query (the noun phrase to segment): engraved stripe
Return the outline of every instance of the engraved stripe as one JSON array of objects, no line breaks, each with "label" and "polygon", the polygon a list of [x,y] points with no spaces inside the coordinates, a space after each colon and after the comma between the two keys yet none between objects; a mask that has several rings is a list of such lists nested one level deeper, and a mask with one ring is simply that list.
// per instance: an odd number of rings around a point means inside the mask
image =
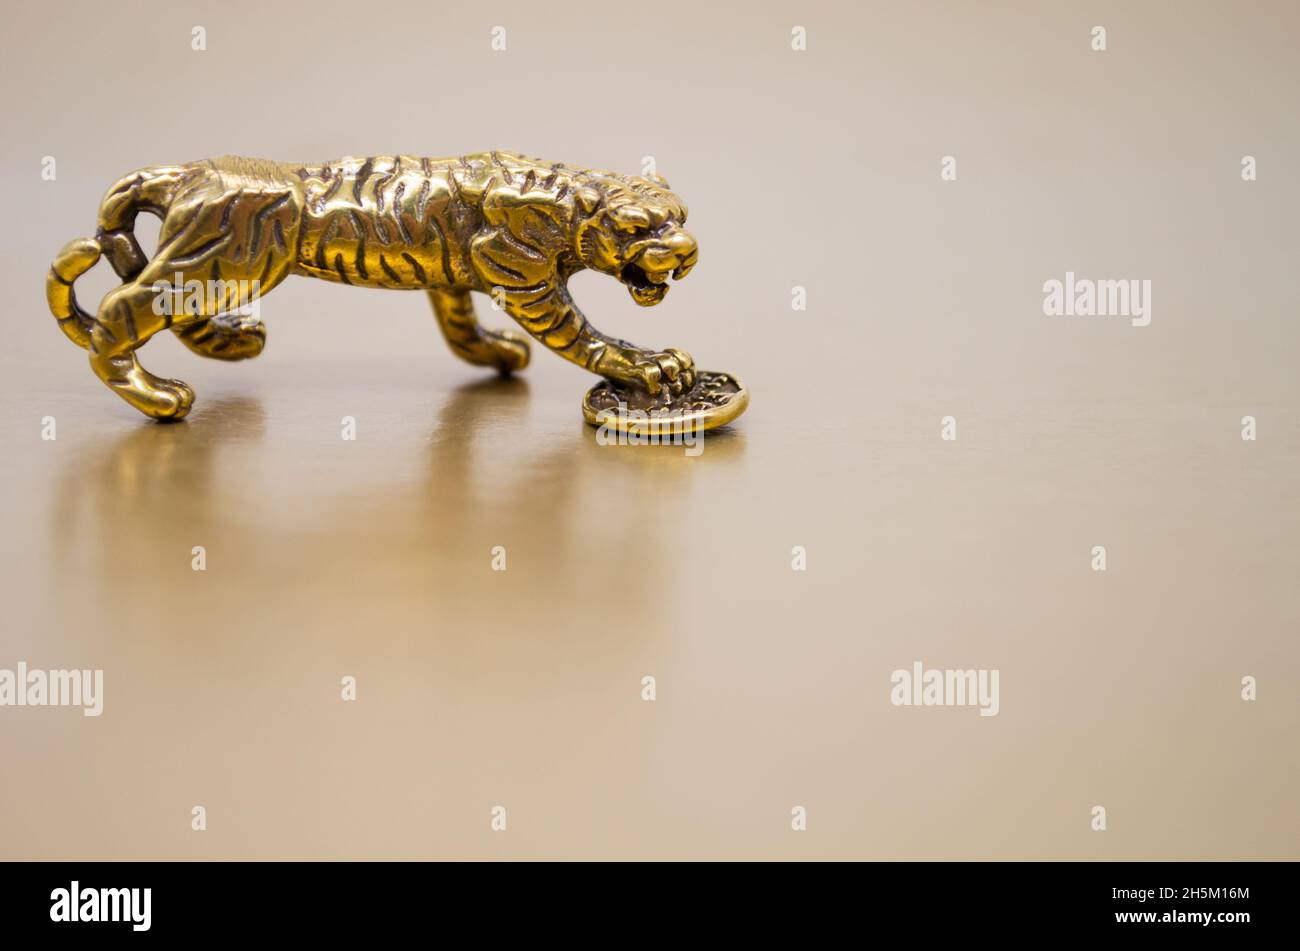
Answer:
[{"label": "engraved stripe", "polygon": [[274,255],[268,254],[262,273],[258,280],[258,294],[250,298],[250,302],[262,293],[268,288],[268,281],[273,268],[276,262]]},{"label": "engraved stripe", "polygon": [[392,212],[400,234],[405,244],[414,244],[405,224],[404,215],[405,210],[402,206],[401,201],[405,191],[405,182],[399,182],[395,190],[392,206]]},{"label": "engraved stripe", "polygon": [[493,258],[485,252],[480,251],[479,253],[482,258],[496,269],[505,274],[522,282],[527,279],[525,275],[509,267]]},{"label": "engraved stripe", "polygon": [[327,245],[337,231],[340,219],[336,216],[330,219],[324,230],[319,237],[314,259],[318,270],[323,271],[328,269],[326,258]]},{"label": "engraved stripe", "polygon": [[399,173],[399,169],[396,164],[390,172],[382,174],[375,184],[376,205],[379,212],[383,214],[385,207],[385,202],[383,191]]},{"label": "engraved stripe", "polygon": [[430,214],[427,220],[427,229],[433,231],[439,244],[441,257],[441,265],[443,272],[443,283],[452,284],[456,282],[452,273],[449,246],[445,233],[437,219],[436,214]]},{"label": "engraved stripe", "polygon": [[[528,288],[514,288],[509,295],[511,303],[522,308],[534,306],[552,295],[553,291],[548,281],[544,281],[534,287]],[[525,299],[519,295],[535,291],[541,291],[535,298]]]},{"label": "engraved stripe", "polygon": [[231,196],[224,206],[220,220],[219,226],[219,230],[224,231],[229,225],[230,219],[239,196],[236,194]]},{"label": "engraved stripe", "polygon": [[351,227],[356,238],[363,241],[367,234],[366,221],[356,210],[349,211],[347,220]]},{"label": "engraved stripe", "polygon": [[[343,180],[343,176],[340,170],[338,177],[333,177],[329,186],[323,194],[318,197],[315,204],[318,212],[322,211],[327,203],[332,199],[342,186]],[[327,167],[327,180],[329,171]]]},{"label": "engraved stripe", "polygon": [[367,158],[356,174],[353,186],[353,195],[356,203],[360,204],[362,199],[361,194],[365,183],[373,167],[373,158]]},{"label": "engraved stripe", "polygon": [[221,235],[187,255],[172,259],[169,263],[177,267],[187,267],[201,262],[211,255],[220,251],[230,241],[232,235]]},{"label": "engraved stripe", "polygon": [[160,243],[155,253],[155,258],[175,240],[188,230],[190,226],[194,224],[205,207],[205,201],[199,201],[188,219]]},{"label": "engraved stripe", "polygon": [[510,246],[514,252],[538,263],[543,263],[546,259],[544,254],[535,248],[522,242],[507,230],[502,229],[497,231],[497,238]]},{"label": "engraved stripe", "polygon": [[[251,231],[251,240],[248,257],[250,261],[256,258],[260,246],[263,228],[268,217],[290,200],[287,194],[259,210],[253,219]],[[283,248],[283,239],[281,235],[281,244]]]},{"label": "engraved stripe", "polygon": [[363,281],[369,281],[369,276],[365,261],[366,238],[363,234],[358,241],[355,254],[355,269]]},{"label": "engraved stripe", "polygon": [[580,335],[582,328],[581,322],[574,310],[567,308],[562,313],[561,319],[552,327],[542,334],[542,340],[549,348],[554,346],[549,338],[566,333],[572,333],[573,337],[563,346],[567,346]]},{"label": "engraved stripe", "polygon": [[429,178],[425,178],[422,182],[417,199],[415,214],[416,220],[421,221],[424,219],[425,209],[431,186],[431,182]]},{"label": "engraved stripe", "polygon": [[420,284],[426,284],[427,280],[425,272],[417,260],[408,253],[403,252],[402,256],[412,268],[415,273],[417,279]]},{"label": "engraved stripe", "polygon": [[400,285],[404,283],[399,275],[390,267],[382,253],[379,256],[379,263],[381,268],[393,283]]}]

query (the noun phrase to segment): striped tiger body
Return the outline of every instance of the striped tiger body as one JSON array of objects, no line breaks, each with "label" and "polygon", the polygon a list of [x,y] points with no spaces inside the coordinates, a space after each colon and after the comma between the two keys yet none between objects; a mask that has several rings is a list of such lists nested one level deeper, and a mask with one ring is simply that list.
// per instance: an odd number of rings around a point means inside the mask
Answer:
[{"label": "striped tiger body", "polygon": [[470,239],[482,221],[476,202],[465,199],[466,169],[455,175],[459,162],[398,156],[346,160],[314,167],[302,167],[294,173],[302,180],[304,214],[296,266],[297,273],[364,286],[416,289],[434,287],[472,286],[475,282],[466,257]]},{"label": "striped tiger body", "polygon": [[[66,335],[90,351],[92,370],[129,403],[155,418],[181,418],[194,398],[186,385],[155,377],[139,366],[134,351],[159,330],[172,329],[195,353],[225,359],[243,359],[261,353],[266,330],[228,312],[295,273],[356,286],[427,291],[447,343],[465,360],[507,372],[525,367],[530,352],[523,337],[481,328],[474,316],[470,292],[492,293],[530,336],[587,370],[655,392],[662,386],[675,394],[693,386],[695,368],[680,350],[650,351],[596,332],[568,294],[567,279],[586,267],[623,281],[636,303],[649,306],[664,299],[670,277],[682,279],[698,259],[696,241],[683,229],[687,209],[662,181],[595,171],[500,151],[449,158],[380,155],[304,166],[231,156],[187,165],[146,168],[119,181],[103,199],[96,238],[74,241],[57,257],[47,282],[47,298]],[[71,284],[103,254],[125,282],[106,296],[93,316],[77,307]],[[219,282],[223,293],[193,311],[157,313],[159,286],[179,280]],[[133,236],[133,223],[140,210],[163,218],[158,251],[147,259]],[[253,288],[242,299],[224,285]]]}]

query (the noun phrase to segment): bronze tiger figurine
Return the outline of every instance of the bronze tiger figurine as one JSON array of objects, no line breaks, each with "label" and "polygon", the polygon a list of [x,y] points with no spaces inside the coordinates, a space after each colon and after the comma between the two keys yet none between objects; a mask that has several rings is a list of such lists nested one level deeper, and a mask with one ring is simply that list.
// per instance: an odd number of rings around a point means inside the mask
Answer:
[{"label": "bronze tiger figurine", "polygon": [[[680,349],[648,350],[602,334],[590,325],[567,291],[568,277],[587,267],[623,281],[635,302],[646,307],[664,300],[670,278],[683,279],[699,259],[696,240],[683,228],[688,209],[663,181],[550,163],[502,151],[453,158],[383,157],[345,159],[320,165],[298,165],[235,157],[141,170],[115,183],[101,203],[96,237],[71,241],[56,257],[47,279],[47,300],[64,333],[88,352],[93,373],[132,406],[156,420],[181,419],[191,408],[195,394],[184,382],[156,377],[140,365],[135,352],[156,333],[170,328],[194,353],[225,360],[251,359],[263,350],[266,330],[258,320],[232,314],[294,273],[365,287],[425,290],[448,345],[465,361],[507,372],[522,369],[529,361],[529,345],[520,334],[484,329],[475,318],[470,292],[495,294],[508,314],[531,336],[576,365],[661,402],[692,391],[697,377],[691,357]],[[104,256],[124,283],[107,294],[93,316],[77,306],[72,283]],[[160,294],[196,282],[219,291],[184,309],[159,306]],[[141,210],[162,218],[158,249],[147,259],[132,231]]]}]

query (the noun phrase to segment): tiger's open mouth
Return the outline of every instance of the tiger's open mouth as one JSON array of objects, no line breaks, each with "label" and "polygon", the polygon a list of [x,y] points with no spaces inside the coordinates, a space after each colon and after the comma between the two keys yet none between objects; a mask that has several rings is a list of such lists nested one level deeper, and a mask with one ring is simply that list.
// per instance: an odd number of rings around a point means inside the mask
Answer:
[{"label": "tiger's open mouth", "polygon": [[636,262],[630,262],[623,267],[620,276],[621,281],[627,286],[632,297],[640,306],[651,306],[663,300],[669,289],[667,282],[670,271],[649,271]]}]

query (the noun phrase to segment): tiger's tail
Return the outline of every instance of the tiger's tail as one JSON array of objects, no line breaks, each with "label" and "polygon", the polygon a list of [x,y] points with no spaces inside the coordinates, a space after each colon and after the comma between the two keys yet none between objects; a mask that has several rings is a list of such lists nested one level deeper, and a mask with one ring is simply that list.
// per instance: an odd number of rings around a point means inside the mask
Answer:
[{"label": "tiger's tail", "polygon": [[52,312],[64,333],[76,344],[84,349],[88,349],[94,318],[78,306],[73,289],[73,282],[97,263],[101,255],[101,246],[97,239],[80,238],[70,242],[57,254],[47,277],[47,301]]},{"label": "tiger's tail", "polygon": [[106,257],[116,273],[125,283],[136,278],[148,261],[133,233],[134,221],[141,210],[163,217],[179,187],[190,175],[190,169],[174,166],[158,166],[140,170],[123,178],[110,188],[99,208],[98,230],[94,238],[79,238],[68,243],[56,256],[47,277],[47,302],[65,335],[84,350],[89,348],[95,318],[78,305],[73,288],[75,280],[91,269],[102,256]]}]

